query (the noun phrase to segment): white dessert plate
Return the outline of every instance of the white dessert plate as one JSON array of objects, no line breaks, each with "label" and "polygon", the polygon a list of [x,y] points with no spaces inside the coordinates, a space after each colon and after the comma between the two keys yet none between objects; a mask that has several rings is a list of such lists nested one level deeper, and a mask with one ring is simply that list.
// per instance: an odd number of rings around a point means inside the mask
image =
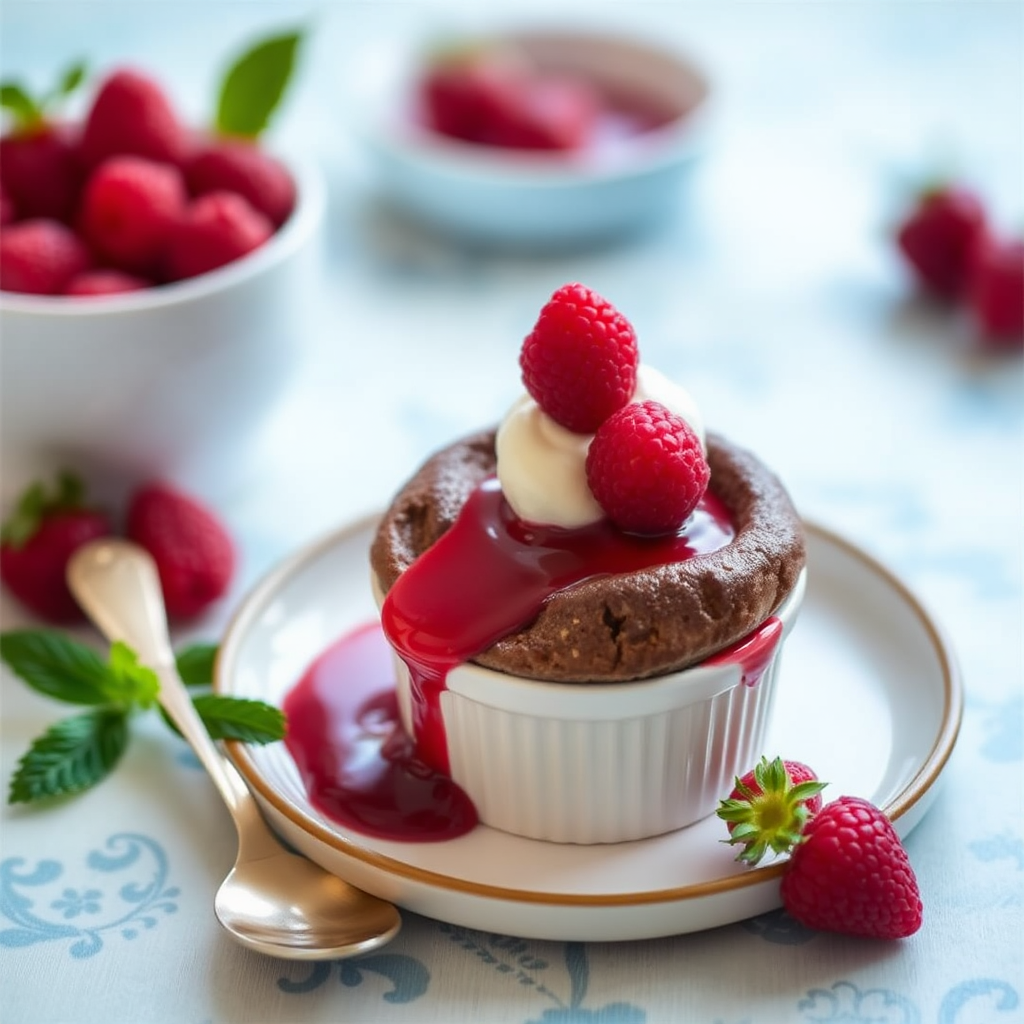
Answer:
[{"label": "white dessert plate", "polygon": [[[338,825],[311,806],[293,761],[282,743],[257,748],[233,742],[229,750],[274,827],[295,847],[342,878],[410,911],[468,927],[539,939],[609,941],[650,938],[716,927],[778,908],[781,862],[750,869],[736,863],[733,850],[721,842],[725,827],[714,815],[677,832],[636,842],[591,846],[562,845],[525,839],[482,826],[455,840],[433,843],[399,842],[368,837]],[[774,719],[765,753],[807,762],[829,783],[824,796],[861,795],[884,808],[904,837],[921,819],[936,793],[936,784],[954,746],[961,718],[962,691],[955,659],[944,636],[916,597],[888,570],[839,536],[812,524],[808,529],[808,588],[802,612],[784,651]],[[253,589],[229,626],[218,658],[216,687],[221,692],[280,703],[314,658],[344,633],[377,617],[369,583],[368,550],[375,519],[356,522],[285,560]]]}]

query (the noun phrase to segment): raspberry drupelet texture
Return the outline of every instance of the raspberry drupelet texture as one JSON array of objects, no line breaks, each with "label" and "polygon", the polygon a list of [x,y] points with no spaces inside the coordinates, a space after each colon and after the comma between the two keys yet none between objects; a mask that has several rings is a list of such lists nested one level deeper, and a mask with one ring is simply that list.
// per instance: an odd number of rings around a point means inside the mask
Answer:
[{"label": "raspberry drupelet texture", "polygon": [[677,530],[689,518],[707,489],[710,477],[710,470],[699,438],[685,421],[657,401],[629,403],[607,418],[597,430],[589,448],[586,461],[587,480],[595,499],[612,522],[625,531],[641,534],[662,534]]},{"label": "raspberry drupelet texture", "polygon": [[860,797],[843,796],[824,806],[807,824],[802,840],[794,847],[781,884],[782,901],[789,914],[806,927],[871,938],[894,939],[907,937],[921,928],[922,906],[917,881],[900,838],[884,812]]},{"label": "raspberry drupelet texture", "polygon": [[528,392],[549,417],[569,430],[579,433],[592,433],[613,413],[630,401],[636,388],[638,357],[637,339],[632,326],[612,304],[582,284],[572,283],[560,287],[542,309],[533,330],[524,341],[519,358],[523,381]]}]

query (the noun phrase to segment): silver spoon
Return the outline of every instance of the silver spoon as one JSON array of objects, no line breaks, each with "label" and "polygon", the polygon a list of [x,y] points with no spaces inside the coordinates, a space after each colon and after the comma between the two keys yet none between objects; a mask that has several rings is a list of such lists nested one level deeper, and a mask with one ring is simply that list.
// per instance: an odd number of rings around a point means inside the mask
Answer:
[{"label": "silver spoon", "polygon": [[88,543],[75,552],[67,569],[68,586],[85,612],[108,639],[126,642],[160,679],[159,701],[208,771],[234,820],[239,840],[237,860],[215,896],[215,912],[223,927],[244,946],[271,956],[304,960],[335,959],[360,955],[384,945],[399,931],[401,919],[396,907],[352,886],[303,857],[288,852],[266,824],[249,789],[234,766],[219,751],[203,725],[176,670],[157,570],[151,557],[140,547],[128,541],[104,539]]}]

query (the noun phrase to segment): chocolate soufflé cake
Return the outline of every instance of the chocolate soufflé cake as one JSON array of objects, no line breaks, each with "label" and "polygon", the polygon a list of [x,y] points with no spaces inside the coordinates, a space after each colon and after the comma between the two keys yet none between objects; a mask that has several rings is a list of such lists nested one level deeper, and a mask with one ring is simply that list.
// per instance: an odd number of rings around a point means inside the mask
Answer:
[{"label": "chocolate souffl\u00e9 cake", "polygon": [[[804,530],[789,496],[777,477],[756,456],[711,432],[705,442],[711,472],[709,490],[727,507],[735,536],[721,548],[679,561],[627,573],[594,577],[551,595],[533,621],[499,640],[471,660],[487,668],[525,678],[556,682],[601,683],[646,679],[691,666],[746,637],[770,616],[794,587],[805,562]],[[496,473],[494,430],[467,436],[431,456],[399,492],[381,520],[370,549],[371,564],[381,591],[386,593],[412,562],[451,527],[470,494],[479,484]]]}]

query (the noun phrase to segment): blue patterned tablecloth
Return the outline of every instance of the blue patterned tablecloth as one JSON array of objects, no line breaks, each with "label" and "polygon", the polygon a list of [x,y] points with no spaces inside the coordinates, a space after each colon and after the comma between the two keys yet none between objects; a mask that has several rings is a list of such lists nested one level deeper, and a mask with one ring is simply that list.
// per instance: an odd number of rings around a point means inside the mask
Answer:
[{"label": "blue patterned tablecloth", "polygon": [[[1024,377],[1020,355],[987,355],[971,344],[966,323],[915,298],[890,244],[891,218],[906,180],[952,153],[1006,225],[1020,225],[1024,206],[1024,21],[1019,3],[722,3],[516,5],[519,12],[653,30],[698,54],[712,72],[720,105],[714,141],[677,214],[650,236],[596,252],[526,255],[467,250],[405,224],[374,198],[342,103],[344,75],[367,45],[468,15],[458,4],[320,4],[310,46],[280,136],[319,159],[330,177],[331,205],[316,331],[291,392],[253,444],[261,472],[210,496],[239,538],[243,566],[229,600],[179,640],[216,639],[248,587],[283,556],[349,519],[380,506],[426,453],[457,435],[493,421],[517,391],[515,354],[541,303],[563,281],[582,280],[610,298],[636,324],[645,358],[687,385],[714,426],[756,449],[786,480],[801,510],[883,560],[922,597],[953,641],[967,693],[963,727],[936,803],[906,842],[925,900],[925,926],[911,939],[890,945],[808,932],[779,912],[702,933],[631,943],[544,942],[469,930],[406,913],[402,933],[384,950],[352,961],[307,965],[274,961],[238,948],[216,926],[211,896],[233,859],[234,831],[195,759],[157,720],[141,722],[123,764],[96,790],[48,810],[4,807],[0,821],[0,1018],[7,1024],[226,1024],[310,1021],[554,1024],[1020,1024],[1024,1019],[1022,556]],[[97,68],[126,58],[150,66],[195,100],[209,90],[210,68],[244,36],[296,20],[295,4],[48,3],[7,0],[0,9],[2,73],[49,81],[54,69],[83,52]],[[2,680],[2,775],[5,788],[24,747],[62,712],[5,673]],[[29,621],[4,597],[4,629]]]}]

